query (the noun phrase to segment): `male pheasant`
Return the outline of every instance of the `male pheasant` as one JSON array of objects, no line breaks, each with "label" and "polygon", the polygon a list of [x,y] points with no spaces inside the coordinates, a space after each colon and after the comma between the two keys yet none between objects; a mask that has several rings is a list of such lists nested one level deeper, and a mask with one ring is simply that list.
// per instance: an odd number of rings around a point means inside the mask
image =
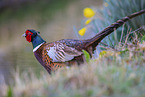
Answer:
[{"label": "male pheasant", "polygon": [[33,51],[36,58],[41,64],[48,72],[50,75],[52,70],[53,71],[54,71],[59,68],[63,66],[74,64],[78,63],[79,64],[84,61],[83,58],[83,54],[82,50],[86,50],[90,55],[91,56],[96,47],[100,42],[101,40],[111,33],[116,29],[126,22],[134,17],[135,17],[144,13],[145,13],[145,9],[138,12],[132,14],[123,18],[112,24],[106,28],[102,31],[98,33],[93,38],[85,40],[66,39],[64,39],[57,41],[49,43],[46,43],[46,41],[42,39],[38,31],[32,30],[25,30],[27,31],[23,34],[28,42],[32,42],[33,47]]}]

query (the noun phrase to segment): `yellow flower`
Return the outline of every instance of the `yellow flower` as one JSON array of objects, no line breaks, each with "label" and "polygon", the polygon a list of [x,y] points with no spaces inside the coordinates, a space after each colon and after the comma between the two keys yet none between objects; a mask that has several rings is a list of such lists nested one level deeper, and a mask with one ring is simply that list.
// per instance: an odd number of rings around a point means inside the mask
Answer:
[{"label": "yellow flower", "polygon": [[84,15],[86,18],[90,18],[94,16],[95,14],[95,12],[90,8],[85,8],[84,11]]},{"label": "yellow flower", "polygon": [[86,20],[85,24],[87,25],[88,24],[93,20],[89,19],[87,20]]},{"label": "yellow flower", "polygon": [[78,33],[82,36],[85,34],[86,30],[85,26],[84,28],[80,29]]},{"label": "yellow flower", "polygon": [[108,7],[108,3],[106,1],[104,4],[105,7]]}]

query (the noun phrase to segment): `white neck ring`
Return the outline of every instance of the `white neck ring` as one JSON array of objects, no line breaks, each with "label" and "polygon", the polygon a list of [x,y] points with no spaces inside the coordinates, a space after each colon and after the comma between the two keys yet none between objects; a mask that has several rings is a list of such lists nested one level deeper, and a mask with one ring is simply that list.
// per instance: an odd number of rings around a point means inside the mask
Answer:
[{"label": "white neck ring", "polygon": [[35,52],[39,47],[45,43],[46,42],[44,42],[40,44],[33,49],[33,52]]}]

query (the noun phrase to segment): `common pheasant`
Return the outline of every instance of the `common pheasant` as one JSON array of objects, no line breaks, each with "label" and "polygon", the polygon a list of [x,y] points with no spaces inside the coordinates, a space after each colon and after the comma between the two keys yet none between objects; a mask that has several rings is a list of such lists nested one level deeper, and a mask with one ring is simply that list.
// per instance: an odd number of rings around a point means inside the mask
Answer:
[{"label": "common pheasant", "polygon": [[66,39],[64,39],[57,41],[49,43],[46,43],[46,41],[42,39],[38,31],[32,30],[33,29],[28,30],[23,34],[28,42],[32,42],[33,47],[33,51],[36,58],[40,63],[48,72],[50,75],[52,70],[53,71],[54,71],[63,66],[74,64],[79,64],[83,62],[84,62],[83,55],[83,54],[82,50],[86,50],[92,57],[93,52],[98,44],[100,43],[102,39],[103,39],[108,35],[114,31],[116,29],[122,25],[127,21],[135,17],[144,13],[145,13],[145,9],[138,12],[132,14],[123,18],[112,24],[106,28],[102,31],[96,34],[93,38],[85,40]]}]

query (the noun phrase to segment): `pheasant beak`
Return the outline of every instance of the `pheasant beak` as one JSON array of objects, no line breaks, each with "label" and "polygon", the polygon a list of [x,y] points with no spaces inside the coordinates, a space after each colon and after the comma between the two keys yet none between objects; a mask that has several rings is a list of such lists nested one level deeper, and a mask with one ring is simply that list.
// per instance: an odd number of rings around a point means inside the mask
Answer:
[{"label": "pheasant beak", "polygon": [[26,37],[26,33],[25,32],[22,36],[22,37]]}]

